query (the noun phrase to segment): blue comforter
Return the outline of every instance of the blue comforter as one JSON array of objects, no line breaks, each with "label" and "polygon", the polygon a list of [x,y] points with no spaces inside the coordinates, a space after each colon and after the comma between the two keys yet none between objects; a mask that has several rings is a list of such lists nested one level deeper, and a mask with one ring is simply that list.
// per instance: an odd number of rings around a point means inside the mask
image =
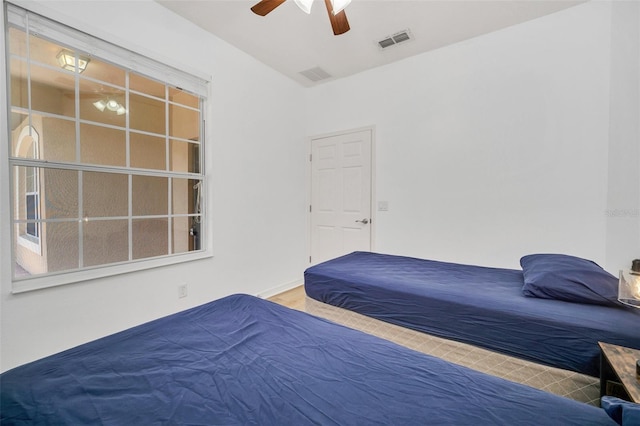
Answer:
[{"label": "blue comforter", "polygon": [[640,310],[630,308],[598,306],[527,297],[522,295],[523,271],[475,266],[364,252],[356,252],[312,267],[305,272],[305,289],[308,296],[322,302],[415,330],[475,345],[547,365],[595,376],[599,376],[599,341],[640,349]]},{"label": "blue comforter", "polygon": [[8,371],[0,376],[1,403],[0,422],[4,425],[79,424],[130,425],[142,424],[239,425],[410,425],[414,424],[461,425],[614,425],[603,410],[484,374],[406,349],[390,342],[246,295],[235,295],[133,328]]}]

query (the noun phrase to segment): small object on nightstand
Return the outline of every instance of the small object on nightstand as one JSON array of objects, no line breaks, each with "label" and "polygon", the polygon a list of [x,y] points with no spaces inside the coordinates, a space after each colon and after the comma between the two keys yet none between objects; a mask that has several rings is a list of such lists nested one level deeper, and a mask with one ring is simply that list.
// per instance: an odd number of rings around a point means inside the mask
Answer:
[{"label": "small object on nightstand", "polygon": [[618,299],[620,302],[631,307],[640,308],[640,259],[636,259],[632,261],[631,270],[625,271],[621,270],[619,278]]}]

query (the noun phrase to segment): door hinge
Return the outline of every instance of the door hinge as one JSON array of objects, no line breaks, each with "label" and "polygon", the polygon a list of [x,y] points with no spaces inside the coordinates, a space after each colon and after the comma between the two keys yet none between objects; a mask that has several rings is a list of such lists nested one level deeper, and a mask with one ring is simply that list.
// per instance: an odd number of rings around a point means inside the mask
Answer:
[{"label": "door hinge", "polygon": [[310,255],[309,257],[309,263],[313,262],[312,261],[312,257]]},{"label": "door hinge", "polygon": [[312,212],[312,207],[310,204],[309,208],[309,212]]},{"label": "door hinge", "polygon": [[310,154],[309,157],[309,161],[312,162],[312,154]]}]

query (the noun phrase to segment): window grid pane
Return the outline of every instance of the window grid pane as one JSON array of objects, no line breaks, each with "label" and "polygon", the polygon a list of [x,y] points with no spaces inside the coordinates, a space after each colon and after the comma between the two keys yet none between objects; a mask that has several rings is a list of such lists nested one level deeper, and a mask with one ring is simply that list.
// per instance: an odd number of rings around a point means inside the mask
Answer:
[{"label": "window grid pane", "polygon": [[80,157],[82,163],[106,165],[126,167],[126,133],[124,129],[120,130],[113,128],[82,123],[80,125]]},{"label": "window grid pane", "polygon": [[88,220],[83,223],[83,261],[85,266],[94,266],[129,261],[128,236],[128,220],[121,220]]},{"label": "window grid pane", "polygon": [[159,170],[166,170],[166,138],[131,131],[129,132],[130,140],[130,167]]},{"label": "window grid pane", "polygon": [[28,33],[27,28],[17,28],[14,21],[8,32],[7,47],[10,53],[10,101],[11,155],[9,163],[14,171],[14,244],[14,279],[27,279],[31,277],[97,267],[200,250],[202,214],[199,203],[203,177],[201,170],[201,135],[203,98],[180,89],[170,84],[129,71],[110,60],[103,60],[68,47],[69,41],[62,43]]}]

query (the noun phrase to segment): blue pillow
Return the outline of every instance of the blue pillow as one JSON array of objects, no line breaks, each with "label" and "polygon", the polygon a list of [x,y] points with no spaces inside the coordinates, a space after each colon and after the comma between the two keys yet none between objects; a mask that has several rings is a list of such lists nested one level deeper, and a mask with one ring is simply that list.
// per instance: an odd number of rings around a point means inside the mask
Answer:
[{"label": "blue pillow", "polygon": [[622,400],[618,398],[609,396],[603,396],[601,399],[601,406],[612,419],[620,425],[625,426],[640,425],[640,404],[637,404]]},{"label": "blue pillow", "polygon": [[560,300],[578,303],[614,306],[621,306],[617,300],[618,294],[618,278],[610,274],[592,261],[572,256],[560,254],[533,254],[522,257],[520,261],[523,270],[524,280],[523,292],[525,296]]}]

